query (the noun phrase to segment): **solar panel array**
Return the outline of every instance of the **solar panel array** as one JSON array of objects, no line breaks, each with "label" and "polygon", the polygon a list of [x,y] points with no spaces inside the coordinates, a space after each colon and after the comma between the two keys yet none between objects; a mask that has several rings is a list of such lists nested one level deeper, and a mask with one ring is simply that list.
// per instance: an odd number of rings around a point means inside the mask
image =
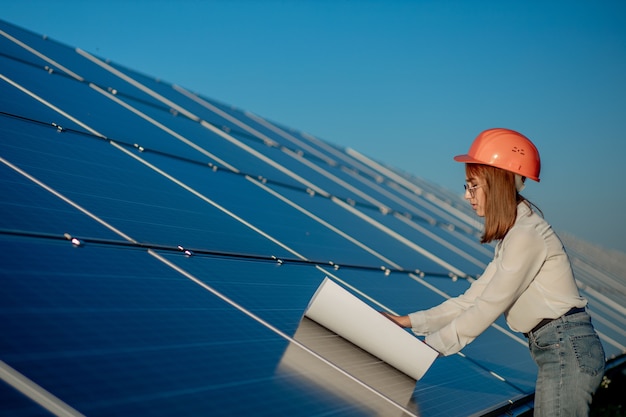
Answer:
[{"label": "solar panel array", "polygon": [[[323,279],[328,276],[377,309],[403,314],[432,306],[463,292],[491,259],[492,248],[477,244],[480,226],[459,196],[387,167],[353,150],[340,148],[312,136],[145,75],[0,21],[0,351],[0,414],[16,416],[59,415],[119,416],[226,415],[458,416],[517,413],[531,407],[536,371],[523,336],[509,331],[502,318],[460,354],[438,359],[418,383],[303,316],[308,302]],[[609,358],[626,352],[625,284],[581,254],[573,253],[576,274]]]}]

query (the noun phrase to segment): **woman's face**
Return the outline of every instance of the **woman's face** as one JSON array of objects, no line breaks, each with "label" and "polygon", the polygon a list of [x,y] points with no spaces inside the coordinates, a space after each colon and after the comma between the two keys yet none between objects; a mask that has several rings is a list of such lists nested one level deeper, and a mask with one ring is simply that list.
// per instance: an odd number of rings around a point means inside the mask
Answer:
[{"label": "woman's face", "polygon": [[467,199],[478,216],[483,217],[485,216],[485,204],[486,196],[484,188],[484,181],[476,176],[471,178],[466,178],[466,184],[465,199]]}]

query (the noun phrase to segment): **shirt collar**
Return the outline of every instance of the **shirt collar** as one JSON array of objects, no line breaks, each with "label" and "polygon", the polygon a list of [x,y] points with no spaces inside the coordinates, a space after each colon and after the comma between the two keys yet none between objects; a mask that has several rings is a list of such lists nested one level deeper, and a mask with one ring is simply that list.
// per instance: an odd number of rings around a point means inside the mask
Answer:
[{"label": "shirt collar", "polygon": [[532,212],[531,208],[529,206],[525,201],[522,201],[518,204],[517,209],[517,214],[516,219],[520,219],[522,216],[526,216],[531,214]]}]

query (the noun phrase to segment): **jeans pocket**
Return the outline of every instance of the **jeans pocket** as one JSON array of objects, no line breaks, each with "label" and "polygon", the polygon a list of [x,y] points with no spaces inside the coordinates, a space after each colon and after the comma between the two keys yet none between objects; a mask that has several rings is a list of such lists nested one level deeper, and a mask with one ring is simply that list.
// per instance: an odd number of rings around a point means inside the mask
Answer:
[{"label": "jeans pocket", "polygon": [[560,330],[558,326],[556,327],[545,327],[536,332],[529,335],[529,340],[531,347],[531,349],[535,349],[539,351],[548,351],[552,350],[559,349],[560,345]]},{"label": "jeans pocket", "polygon": [[596,334],[587,334],[585,335],[573,336],[569,339],[579,367],[581,372],[594,376],[604,372],[605,362],[604,353],[601,342]]}]

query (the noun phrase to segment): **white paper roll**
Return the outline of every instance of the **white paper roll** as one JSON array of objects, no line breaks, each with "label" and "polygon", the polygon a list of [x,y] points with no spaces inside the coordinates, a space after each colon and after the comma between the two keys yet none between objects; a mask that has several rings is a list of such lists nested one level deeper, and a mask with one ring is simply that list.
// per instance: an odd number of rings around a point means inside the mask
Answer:
[{"label": "white paper roll", "polygon": [[437,357],[438,353],[423,342],[404,330],[330,279],[326,277],[312,298],[305,313],[306,316],[413,378],[418,381],[429,368]]}]

